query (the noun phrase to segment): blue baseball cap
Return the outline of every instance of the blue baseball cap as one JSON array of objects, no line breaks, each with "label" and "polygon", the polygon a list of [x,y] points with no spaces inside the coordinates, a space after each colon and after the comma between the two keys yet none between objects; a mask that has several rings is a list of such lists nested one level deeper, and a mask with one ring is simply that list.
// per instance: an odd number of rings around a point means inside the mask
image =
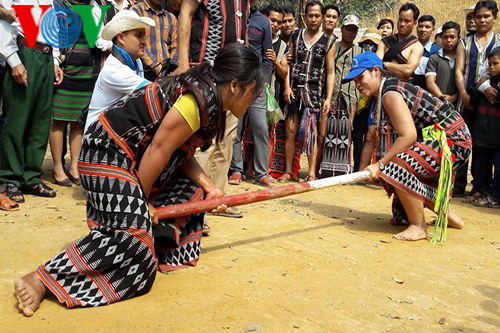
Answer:
[{"label": "blue baseball cap", "polygon": [[367,69],[372,68],[376,66],[383,69],[383,63],[381,59],[373,52],[364,52],[354,57],[352,61],[352,65],[350,73],[341,80],[343,84],[349,82],[356,77],[361,74]]}]

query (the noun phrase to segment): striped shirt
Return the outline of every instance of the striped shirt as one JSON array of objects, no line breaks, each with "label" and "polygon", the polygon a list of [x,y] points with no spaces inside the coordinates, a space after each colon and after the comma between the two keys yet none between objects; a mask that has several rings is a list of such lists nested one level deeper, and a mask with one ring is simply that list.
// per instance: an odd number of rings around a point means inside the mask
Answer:
[{"label": "striped shirt", "polygon": [[138,13],[139,16],[149,17],[155,21],[156,25],[146,30],[146,40],[145,55],[141,58],[147,66],[154,67],[158,64],[162,63],[164,59],[171,58],[177,58],[177,21],[174,15],[162,8],[156,13],[146,0],[143,3],[137,4],[131,7],[131,9]]},{"label": "striped shirt", "polygon": [[358,107],[359,97],[354,81],[350,81],[349,83],[342,84],[342,79],[350,72],[352,65],[352,59],[357,55],[361,53],[361,49],[357,44],[353,44],[352,47],[342,50],[340,41],[335,42],[336,51],[335,58],[335,83],[333,97],[332,101],[337,101],[338,98],[343,97],[347,105],[347,109],[350,113],[357,111]]}]

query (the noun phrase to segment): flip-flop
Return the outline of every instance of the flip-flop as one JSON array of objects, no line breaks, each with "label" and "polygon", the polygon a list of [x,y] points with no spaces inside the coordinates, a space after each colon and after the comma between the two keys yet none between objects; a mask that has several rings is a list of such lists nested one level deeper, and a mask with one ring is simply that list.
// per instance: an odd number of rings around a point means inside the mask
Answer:
[{"label": "flip-flop", "polygon": [[242,175],[238,173],[233,173],[228,179],[228,183],[231,185],[240,185],[240,184],[242,180]]},{"label": "flip-flop", "polygon": [[211,229],[209,225],[205,222],[203,222],[202,233],[203,236],[208,236],[208,235],[211,231]]},{"label": "flip-flop", "polygon": [[228,207],[226,211],[226,212],[216,214],[206,213],[208,214],[216,216],[228,217],[233,218],[242,218],[243,216],[242,212],[240,211],[235,207]]},{"label": "flip-flop", "polygon": [[12,200],[7,196],[6,192],[3,192],[0,196],[0,209],[6,211],[18,211],[19,209],[19,204]]},{"label": "flip-flop", "polygon": [[292,179],[292,175],[289,173],[284,173],[278,180],[279,183],[287,183],[291,181]]}]

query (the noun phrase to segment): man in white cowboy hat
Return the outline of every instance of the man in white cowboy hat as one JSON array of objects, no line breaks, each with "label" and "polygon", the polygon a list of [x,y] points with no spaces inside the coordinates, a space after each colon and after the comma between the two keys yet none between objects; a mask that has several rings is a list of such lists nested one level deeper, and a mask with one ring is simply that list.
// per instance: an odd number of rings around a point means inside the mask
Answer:
[{"label": "man in white cowboy hat", "polygon": [[113,41],[113,48],[100,73],[95,86],[90,104],[84,132],[98,117],[103,111],[128,94],[146,85],[149,81],[144,79],[142,63],[140,57],[144,55],[144,50],[146,42],[145,37],[145,28],[154,27],[156,23],[150,18],[144,17],[140,17],[136,12],[128,10],[122,10],[114,16],[112,20],[103,28],[102,35],[102,39]]}]

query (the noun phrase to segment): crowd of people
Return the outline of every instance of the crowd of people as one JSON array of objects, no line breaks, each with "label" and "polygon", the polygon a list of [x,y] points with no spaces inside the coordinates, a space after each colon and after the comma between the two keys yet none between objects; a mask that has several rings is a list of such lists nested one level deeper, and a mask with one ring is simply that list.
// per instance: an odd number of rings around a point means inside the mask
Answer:
[{"label": "crowd of people", "polygon": [[[210,232],[203,213],[172,219],[159,219],[155,209],[159,207],[223,196],[231,186],[253,177],[255,184],[271,187],[298,180],[301,153],[307,154],[307,181],[364,170],[371,171],[370,181],[379,181],[393,199],[391,224],[409,223],[406,229],[394,237],[404,241],[426,239],[425,206],[437,214],[432,242],[446,239],[446,227],[462,228],[464,222],[448,208],[452,195],[480,207],[500,208],[500,84],[500,39],[492,30],[498,13],[496,1],[481,1],[464,12],[466,34],[457,22],[443,22],[439,28],[431,15],[421,15],[415,3],[402,4],[397,19],[383,18],[374,26],[363,30],[358,16],[341,12],[336,5],[325,6],[318,0],[310,0],[304,7],[304,29],[297,28],[294,8],[272,4],[258,11],[255,0],[230,1],[216,0],[146,0],[138,2],[123,0],[0,0],[0,52],[3,101],[0,140],[0,176],[5,188],[0,201],[0,210],[17,210],[27,194],[54,198],[58,193],[41,179],[43,158],[49,141],[54,164],[53,182],[59,186],[83,186],[87,199],[87,222],[91,233],[15,283],[19,309],[28,317],[37,310],[46,293],[50,292],[69,307],[105,305],[143,294],[150,290],[157,271],[165,272],[197,264],[201,249],[201,236]],[[30,49],[11,5],[35,5],[34,16],[41,16],[40,4],[69,8],[83,4],[94,4],[93,17],[105,21],[93,49],[88,46],[83,31],[75,44],[64,49],[53,48],[40,33],[34,47]],[[275,98],[284,113],[281,121],[268,123],[268,101]],[[221,205],[211,213],[231,217],[243,217],[238,208]],[[469,163],[472,176],[472,190],[466,194]],[[70,162],[65,171],[66,147],[69,143]],[[112,4],[103,14],[98,5]],[[340,37],[334,32],[340,21]]]}]

